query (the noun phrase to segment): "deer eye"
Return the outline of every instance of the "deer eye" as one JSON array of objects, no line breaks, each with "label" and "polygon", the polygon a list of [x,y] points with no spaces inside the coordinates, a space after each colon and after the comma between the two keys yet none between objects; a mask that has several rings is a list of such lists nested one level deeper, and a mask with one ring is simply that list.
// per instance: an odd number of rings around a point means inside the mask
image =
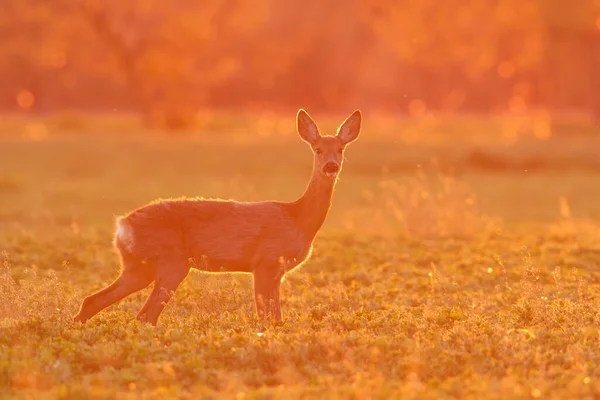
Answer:
[{"label": "deer eye", "polygon": [[339,148],[338,151],[339,154],[343,154],[344,149],[343,148]]},{"label": "deer eye", "polygon": [[317,155],[322,154],[323,150],[321,149],[315,149],[315,152]]}]

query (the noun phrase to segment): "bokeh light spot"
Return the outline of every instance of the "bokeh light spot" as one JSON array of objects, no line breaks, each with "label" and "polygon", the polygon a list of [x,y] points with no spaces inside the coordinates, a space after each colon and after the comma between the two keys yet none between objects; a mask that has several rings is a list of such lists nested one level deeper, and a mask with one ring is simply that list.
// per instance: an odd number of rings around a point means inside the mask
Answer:
[{"label": "bokeh light spot", "polygon": [[32,141],[40,141],[45,139],[48,135],[48,130],[45,124],[39,123],[29,123],[26,127],[24,134],[24,139]]},{"label": "bokeh light spot", "polygon": [[33,93],[28,90],[21,90],[17,95],[16,100],[19,107],[25,110],[29,109],[33,106],[35,102],[35,98],[33,94]]},{"label": "bokeh light spot", "polygon": [[546,140],[550,139],[551,135],[551,124],[549,118],[540,117],[536,117],[533,121],[533,133],[535,137],[541,140]]}]

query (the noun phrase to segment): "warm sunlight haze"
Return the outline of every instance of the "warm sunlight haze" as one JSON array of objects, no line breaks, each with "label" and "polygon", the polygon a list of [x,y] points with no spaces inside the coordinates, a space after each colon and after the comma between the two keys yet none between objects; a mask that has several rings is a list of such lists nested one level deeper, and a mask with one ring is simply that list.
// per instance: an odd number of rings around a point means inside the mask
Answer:
[{"label": "warm sunlight haze", "polygon": [[411,0],[241,0],[171,1],[145,0],[3,0],[0,7],[0,399],[600,399],[600,0],[481,0],[459,1]]}]

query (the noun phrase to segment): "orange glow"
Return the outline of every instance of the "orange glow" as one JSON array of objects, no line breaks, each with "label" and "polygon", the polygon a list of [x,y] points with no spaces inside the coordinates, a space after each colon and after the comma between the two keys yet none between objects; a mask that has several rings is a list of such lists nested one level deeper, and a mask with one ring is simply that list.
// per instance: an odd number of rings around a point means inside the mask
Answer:
[{"label": "orange glow", "polygon": [[523,97],[515,95],[515,96],[511,97],[509,101],[509,110],[513,113],[522,113],[527,110],[527,105]]},{"label": "orange glow", "polygon": [[552,135],[551,127],[551,123],[549,115],[545,114],[539,115],[534,117],[533,122],[533,133],[535,137],[541,140],[548,140]]},{"label": "orange glow", "polygon": [[525,81],[521,81],[516,83],[513,87],[513,94],[520,97],[527,98],[531,93],[533,89],[533,85],[529,82]]},{"label": "orange glow", "polygon": [[63,52],[56,52],[54,53],[53,53],[49,60],[49,65],[53,68],[57,69],[61,68],[65,66],[67,62],[66,54]]},{"label": "orange glow", "polygon": [[[518,0],[457,2],[369,0],[358,0],[342,14],[338,2],[331,0],[310,3],[263,0],[240,2],[205,1],[199,2],[161,2],[156,0],[125,2],[86,0],[74,9],[61,7],[61,2],[43,2],[21,7],[19,0],[7,0],[11,6],[4,10],[6,30],[17,33],[5,44],[3,75],[9,84],[8,93],[23,92],[19,101],[8,101],[7,111],[34,109],[42,95],[44,112],[94,113],[115,109],[138,114],[148,126],[168,130],[191,130],[207,126],[205,118],[196,118],[198,110],[258,111],[280,113],[300,106],[335,114],[361,103],[370,112],[384,114],[399,106],[408,108],[411,116],[440,113],[490,113],[510,111],[511,96],[519,96],[531,107],[600,114],[594,92],[587,82],[598,82],[600,63],[588,55],[597,52],[589,36],[600,28],[600,4],[595,0],[580,0],[576,6],[564,7],[557,3]],[[41,39],[19,32],[26,27],[45,33]],[[527,79],[529,86],[513,90],[512,84]],[[25,91],[21,85],[33,85]]]},{"label": "orange glow", "polygon": [[587,398],[600,391],[600,0],[356,0],[352,1],[212,0],[0,0],[0,392],[15,398],[389,398]]},{"label": "orange glow", "polygon": [[35,98],[33,94],[33,93],[28,90],[21,90],[17,95],[16,99],[18,106],[22,109],[27,110],[31,108],[33,106],[35,102]]},{"label": "orange glow", "polygon": [[26,126],[24,137],[27,140],[36,141],[40,141],[45,139],[48,135],[48,131],[47,127],[43,124],[39,123],[31,123]]},{"label": "orange glow", "polygon": [[449,111],[455,111],[459,109],[463,105],[465,101],[465,95],[464,91],[460,90],[452,90],[444,100],[444,108]]},{"label": "orange glow", "polygon": [[565,196],[560,196],[559,199],[559,208],[561,217],[567,219],[571,218],[571,208],[567,199]]},{"label": "orange glow", "polygon": [[504,79],[508,79],[512,78],[515,74],[515,68],[513,63],[506,61],[504,61],[498,65],[497,69],[499,76],[503,78]]},{"label": "orange glow", "polygon": [[410,115],[418,117],[424,115],[427,109],[426,105],[422,100],[418,99],[413,99],[409,104],[409,111]]}]

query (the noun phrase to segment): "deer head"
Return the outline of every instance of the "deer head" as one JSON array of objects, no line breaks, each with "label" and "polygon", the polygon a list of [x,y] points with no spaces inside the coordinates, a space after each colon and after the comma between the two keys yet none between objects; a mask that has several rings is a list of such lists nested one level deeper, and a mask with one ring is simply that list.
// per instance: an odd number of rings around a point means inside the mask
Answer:
[{"label": "deer head", "polygon": [[357,139],[360,132],[362,117],[360,110],[355,111],[338,127],[336,135],[332,136],[321,136],[317,125],[305,110],[299,109],[297,116],[297,130],[300,137],[311,146],[314,156],[314,166],[315,172],[328,179],[335,179],[341,171],[343,160],[343,156],[346,145]]}]

